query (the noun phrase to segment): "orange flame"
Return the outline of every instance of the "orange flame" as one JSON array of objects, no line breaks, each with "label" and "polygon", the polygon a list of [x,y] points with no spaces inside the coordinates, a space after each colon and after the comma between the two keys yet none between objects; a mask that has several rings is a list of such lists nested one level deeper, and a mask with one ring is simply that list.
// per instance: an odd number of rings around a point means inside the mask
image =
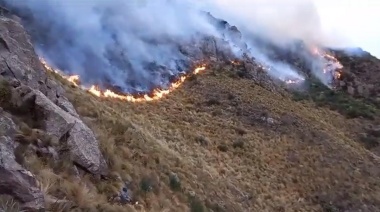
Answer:
[{"label": "orange flame", "polygon": [[63,77],[66,79],[70,82],[76,86],[78,86],[80,77],[78,76],[80,75],[71,75],[73,76]]},{"label": "orange flame", "polygon": [[[186,76],[182,76],[175,82],[171,83],[168,89],[154,89],[151,95],[146,94],[139,97],[127,94],[123,95],[122,94],[118,94],[108,89],[102,91],[97,85],[93,85],[88,88],[81,86],[84,90],[86,90],[93,95],[102,98],[109,98],[122,100],[130,102],[142,102],[158,100],[162,98],[170,93],[182,85],[190,75],[195,75],[200,73],[206,69],[206,65],[202,65],[202,66],[195,68],[193,72]],[[52,68],[40,57],[41,62],[47,70],[58,74],[65,79],[71,83],[75,86],[79,87],[79,82],[80,78],[79,75],[66,76],[60,71]]]},{"label": "orange flame", "polygon": [[305,80],[303,79],[293,79],[295,80],[288,79],[290,80],[285,80],[285,83],[288,84],[297,84],[302,82],[303,81]]},{"label": "orange flame", "polygon": [[[343,67],[343,65],[339,62],[337,58],[336,58],[332,55],[328,54],[328,53],[323,51],[317,47],[316,46],[312,46],[310,49],[312,54],[326,59],[326,60],[330,62],[323,68],[323,73],[326,74],[331,74],[334,79],[334,80],[341,79],[341,70]],[[334,68],[328,68],[329,64],[334,66]]]}]

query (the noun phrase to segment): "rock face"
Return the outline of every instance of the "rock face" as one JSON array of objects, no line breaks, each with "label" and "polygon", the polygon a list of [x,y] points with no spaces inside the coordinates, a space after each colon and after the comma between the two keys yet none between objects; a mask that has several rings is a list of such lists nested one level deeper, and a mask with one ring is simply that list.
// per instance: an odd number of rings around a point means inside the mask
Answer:
[{"label": "rock face", "polygon": [[4,135],[7,136],[13,137],[16,131],[17,126],[15,124],[9,116],[8,118],[8,114],[5,113],[1,107],[0,110],[0,136]]},{"label": "rock face", "polygon": [[5,17],[0,17],[0,75],[7,79],[15,88],[21,84],[27,85],[33,89],[39,90],[51,100],[60,107],[74,116],[79,117],[74,108],[64,95],[64,89],[57,83],[47,77],[46,71],[35,52],[29,37],[23,26],[18,21]]},{"label": "rock face", "polygon": [[67,134],[68,135],[67,142],[75,162],[92,173],[102,175],[106,173],[106,163],[99,149],[97,141],[93,132],[78,118],[65,111],[53,103],[44,95],[39,91],[32,91],[36,97],[35,102],[35,106],[42,109],[44,112],[46,126],[45,131],[49,134],[56,137],[58,139],[60,139]]},{"label": "rock face", "polygon": [[46,80],[46,75],[44,72],[44,67],[43,67],[34,51],[33,47],[27,34],[22,25],[18,22],[12,19],[0,17],[0,67],[1,67],[0,71],[2,76],[9,78],[14,78],[23,83],[33,88],[34,89],[38,89],[46,91],[46,86],[43,84]]},{"label": "rock face", "polygon": [[376,99],[374,98],[380,97],[380,81],[379,83],[380,75],[380,61],[376,58],[368,53],[363,51],[357,50],[359,53],[351,55],[343,51],[334,51],[334,53],[338,59],[344,67],[344,71],[342,77],[342,83],[340,87],[351,95],[358,97],[371,98]]},{"label": "rock face", "polygon": [[[99,149],[99,145],[93,132],[82,121],[72,105],[64,95],[64,90],[60,84],[48,78],[46,71],[35,52],[28,35],[23,27],[16,19],[0,16],[0,79],[8,82],[6,87],[10,92],[10,99],[5,99],[7,108],[12,115],[0,109],[0,194],[10,195],[21,203],[25,211],[44,211],[44,196],[33,174],[25,169],[16,159],[15,151],[20,144],[17,139],[18,133],[18,126],[12,121],[13,111],[22,116],[27,115],[35,121],[38,121],[38,129],[64,143],[69,147],[70,153],[75,164],[96,175],[105,175],[107,171],[107,165]],[[34,146],[36,154],[45,155],[57,160],[58,156],[54,147]],[[28,126],[33,128],[36,126]]]},{"label": "rock face", "polygon": [[12,86],[18,88],[13,89],[12,100],[15,106],[21,108],[29,110],[36,110],[47,118],[44,121],[45,131],[59,139],[64,135],[69,134],[67,142],[76,163],[94,174],[104,174],[106,170],[106,163],[99,149],[98,144],[93,132],[80,120],[78,115],[73,106],[64,95],[64,89],[56,82],[48,78],[44,67],[35,52],[29,37],[22,25],[15,20],[4,17],[0,17],[0,73]]},{"label": "rock face", "polygon": [[19,164],[16,162],[14,152],[14,143],[11,138],[5,135],[12,135],[15,130],[16,130],[16,126],[11,119],[7,118],[4,112],[0,113],[1,128],[2,130],[6,129],[4,136],[0,136],[0,194],[10,195],[19,201],[23,204],[23,209],[27,211],[39,211],[44,209],[44,196],[38,186],[38,183],[34,177],[33,174],[26,170]]},{"label": "rock face", "polygon": [[39,90],[34,90],[27,86],[21,86],[13,89],[12,99],[12,103],[15,107],[19,107],[25,110],[25,107],[29,107],[27,111],[32,111],[45,121],[43,121],[43,130],[49,135],[63,142],[67,142],[71,154],[75,163],[93,174],[105,175],[107,168],[106,163],[99,149],[98,143],[93,132],[84,124],[82,120],[59,107],[55,104]]}]

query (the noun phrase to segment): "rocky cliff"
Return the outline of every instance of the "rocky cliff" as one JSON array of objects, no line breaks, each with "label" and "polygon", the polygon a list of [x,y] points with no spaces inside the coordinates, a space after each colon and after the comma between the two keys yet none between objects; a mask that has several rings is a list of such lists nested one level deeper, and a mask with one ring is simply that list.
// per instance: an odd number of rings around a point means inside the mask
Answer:
[{"label": "rocky cliff", "polygon": [[[45,206],[43,195],[34,176],[17,161],[17,157],[23,157],[26,151],[31,150],[36,154],[44,154],[51,156],[51,160],[59,161],[61,157],[58,150],[63,146],[67,147],[67,152],[72,158],[72,168],[78,167],[95,175],[104,176],[107,172],[107,165],[99,149],[99,144],[92,130],[82,121],[72,105],[65,96],[63,87],[48,76],[46,71],[35,52],[29,36],[18,19],[1,16],[0,21],[0,54],[1,106],[1,154],[2,160],[0,173],[1,177],[0,190],[2,194],[10,194],[23,203],[23,208],[34,209],[41,209]],[[54,141],[56,146],[46,144],[46,140]],[[15,124],[16,119],[20,124]]]}]

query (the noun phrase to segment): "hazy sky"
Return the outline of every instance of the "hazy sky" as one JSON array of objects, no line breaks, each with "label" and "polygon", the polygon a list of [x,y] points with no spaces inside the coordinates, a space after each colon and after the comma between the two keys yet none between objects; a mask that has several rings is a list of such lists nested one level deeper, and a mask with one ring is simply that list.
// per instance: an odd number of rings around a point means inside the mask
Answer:
[{"label": "hazy sky", "polygon": [[280,40],[286,37],[296,37],[313,42],[317,41],[321,43],[336,46],[345,46],[360,47],[376,56],[380,58],[380,27],[378,27],[380,22],[380,0],[198,0],[204,2],[209,2],[214,13],[219,13],[220,16],[251,29],[251,30],[262,32],[264,28],[266,35],[272,37],[276,40]]},{"label": "hazy sky", "polygon": [[378,0],[315,0],[314,2],[317,7],[323,29],[327,32],[333,33],[338,33],[348,39],[351,44],[359,46],[380,58],[380,1]]}]

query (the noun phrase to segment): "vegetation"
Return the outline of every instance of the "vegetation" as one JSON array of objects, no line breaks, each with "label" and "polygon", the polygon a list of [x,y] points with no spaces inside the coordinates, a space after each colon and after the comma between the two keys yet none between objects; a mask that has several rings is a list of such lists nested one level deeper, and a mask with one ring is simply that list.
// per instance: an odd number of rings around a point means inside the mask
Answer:
[{"label": "vegetation", "polygon": [[313,80],[308,85],[305,92],[294,92],[294,100],[298,101],[303,100],[311,100],[315,102],[319,106],[324,106],[328,107],[333,110],[335,110],[349,118],[355,118],[362,117],[368,119],[374,119],[374,117],[380,114],[376,106],[364,100],[356,99],[341,91],[335,91],[328,88],[320,82]]},{"label": "vegetation", "polygon": [[[35,154],[27,154],[26,166],[37,176],[46,197],[51,211],[191,211],[195,212],[212,211],[317,211],[330,210],[325,202],[343,209],[359,207],[364,200],[369,207],[378,203],[379,177],[374,175],[367,175],[378,168],[378,164],[370,158],[368,151],[353,138],[352,132],[361,127],[354,121],[328,108],[334,104],[343,112],[353,105],[357,108],[362,106],[372,114],[371,110],[341,94],[332,94],[318,87],[308,96],[301,96],[305,100],[318,101],[329,107],[315,107],[315,103],[308,101],[293,101],[292,96],[269,91],[257,85],[251,80],[243,78],[232,78],[228,76],[230,72],[223,70],[213,70],[212,74],[206,73],[187,83],[160,101],[134,104],[115,100],[99,99],[79,89],[66,85],[67,95],[84,121],[96,134],[110,169],[110,174],[104,179],[96,178],[79,170],[80,180],[77,179],[78,170],[73,169],[70,155],[55,163]],[[133,201],[129,204],[121,204],[115,199],[128,181],[128,190],[132,191]],[[65,156],[65,145],[59,145],[58,151]],[[25,136],[34,128],[28,125],[30,129],[25,129]],[[321,196],[327,201],[313,201]],[[322,93],[322,97],[316,98],[317,94]]]},{"label": "vegetation", "polygon": [[20,210],[20,204],[15,200],[11,197],[6,195],[0,195],[0,211],[13,212],[19,212]]},{"label": "vegetation", "polygon": [[11,86],[9,84],[6,80],[0,78],[0,106],[4,108],[4,109],[8,109],[11,106],[10,103],[12,96],[11,90]]}]

